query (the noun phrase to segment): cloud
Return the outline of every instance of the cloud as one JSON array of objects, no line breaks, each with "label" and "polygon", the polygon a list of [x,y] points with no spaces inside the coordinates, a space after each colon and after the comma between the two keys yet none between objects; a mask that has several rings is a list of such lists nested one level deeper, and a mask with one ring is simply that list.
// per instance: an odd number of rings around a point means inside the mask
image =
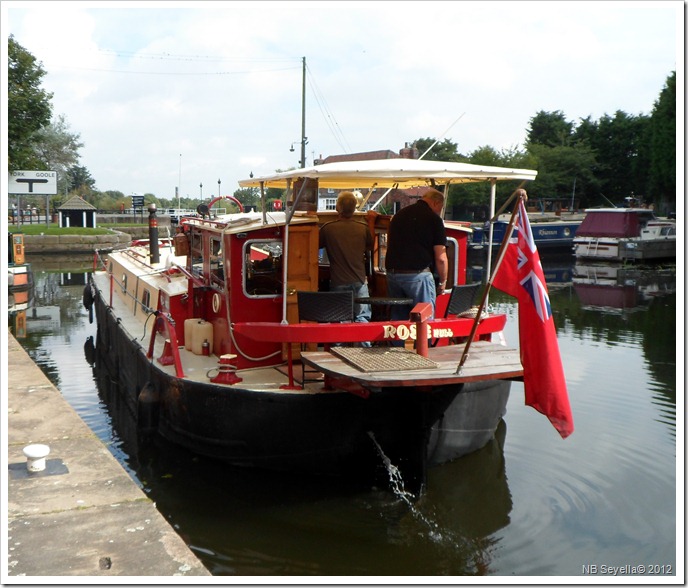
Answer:
[{"label": "cloud", "polygon": [[48,71],[44,86],[54,94],[55,113],[63,114],[85,143],[81,158],[101,189],[172,196],[181,179],[181,194],[200,195],[200,183],[211,188],[221,177],[223,191],[233,192],[239,179],[299,165],[301,131],[302,56],[307,58],[306,109],[307,163],[321,155],[398,148],[419,137],[438,138],[462,115],[444,138],[456,142],[464,154],[485,144],[503,150],[523,143],[529,119],[540,110],[561,110],[571,120],[623,110],[631,114],[649,114],[669,73],[676,68],[683,9],[680,3],[572,2],[410,2],[224,2],[167,4],[157,3],[59,3],[3,2],[3,29],[40,60]]}]

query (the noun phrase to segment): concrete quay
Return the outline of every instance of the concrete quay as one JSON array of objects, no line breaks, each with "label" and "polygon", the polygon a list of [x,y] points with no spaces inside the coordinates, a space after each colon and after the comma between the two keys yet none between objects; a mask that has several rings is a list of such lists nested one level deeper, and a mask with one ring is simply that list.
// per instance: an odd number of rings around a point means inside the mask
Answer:
[{"label": "concrete quay", "polygon": [[[211,576],[207,570],[103,444],[81,419],[28,355],[12,335],[8,333],[7,399],[8,412],[7,435],[7,562],[3,574],[3,584],[20,582],[6,576],[72,576],[91,577],[134,576]],[[23,449],[30,444],[45,444],[51,449],[42,472],[29,472]]]}]

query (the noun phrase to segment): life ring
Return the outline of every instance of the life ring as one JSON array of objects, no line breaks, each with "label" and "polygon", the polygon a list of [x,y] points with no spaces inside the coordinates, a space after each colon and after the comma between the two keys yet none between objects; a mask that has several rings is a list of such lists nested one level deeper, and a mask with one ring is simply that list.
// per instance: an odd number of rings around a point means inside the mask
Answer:
[{"label": "life ring", "polygon": [[219,312],[221,304],[221,300],[220,295],[217,291],[213,294],[212,303],[212,307],[214,312],[217,313]]},{"label": "life ring", "polygon": [[229,195],[224,196],[219,196],[212,199],[208,204],[208,209],[212,208],[213,205],[220,200],[225,199],[229,200],[236,204],[239,209],[243,214],[244,210],[242,203],[238,199],[233,196]]}]

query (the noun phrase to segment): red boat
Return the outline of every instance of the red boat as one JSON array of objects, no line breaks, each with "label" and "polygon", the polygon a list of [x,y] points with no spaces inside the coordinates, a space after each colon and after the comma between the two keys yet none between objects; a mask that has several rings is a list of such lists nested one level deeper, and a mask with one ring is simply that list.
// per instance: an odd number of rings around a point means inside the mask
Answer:
[{"label": "red boat", "polygon": [[[452,294],[439,296],[435,320],[429,320],[428,305],[416,305],[405,322],[387,319],[388,306],[409,301],[387,298],[384,259],[390,216],[360,211],[375,240],[374,259],[368,278],[374,319],[368,323],[345,322],[354,300],[331,301],[327,291],[328,269],[318,255],[318,229],[336,213],[319,213],[312,199],[319,188],[367,190],[481,181],[490,188],[493,207],[496,181],[534,179],[535,171],[402,159],[324,164],[239,182],[261,190],[262,212],[244,212],[234,197],[222,197],[238,205],[239,213],[213,215],[214,200],[194,217],[184,217],[174,238],[159,240],[154,206],[149,208],[151,239],[108,254],[106,267],[96,270],[84,293],[84,304],[95,307],[98,329],[96,352],[127,389],[126,400],[138,418],[140,430],[160,435],[195,452],[241,466],[378,478],[387,476],[382,459],[398,468],[409,491],[419,493],[426,481],[427,468],[482,448],[492,437],[505,412],[511,380],[523,377],[518,352],[491,340],[502,332],[507,316],[446,313]],[[466,224],[446,221],[450,279],[456,296],[466,283],[466,257],[471,230]],[[266,189],[284,189],[281,210],[267,212]],[[462,369],[457,369],[470,333],[475,333]],[[391,340],[404,340],[405,347],[390,347]],[[330,315],[306,315],[307,311],[324,310]]]}]

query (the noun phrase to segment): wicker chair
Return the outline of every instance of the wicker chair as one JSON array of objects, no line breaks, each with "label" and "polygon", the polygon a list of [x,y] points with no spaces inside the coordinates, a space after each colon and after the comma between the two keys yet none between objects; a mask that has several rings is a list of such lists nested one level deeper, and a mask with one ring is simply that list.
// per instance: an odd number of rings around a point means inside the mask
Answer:
[{"label": "wicker chair", "polygon": [[445,318],[454,315],[458,315],[471,309],[474,303],[479,290],[482,284],[480,283],[471,283],[473,284],[459,285],[454,285],[451,292],[450,297],[445,314]]},{"label": "wicker chair", "polygon": [[[354,318],[354,299],[352,291],[327,291],[323,292],[307,291],[297,291],[297,304],[299,316],[299,322],[312,322],[325,323],[352,322]],[[320,374],[315,370],[308,370],[302,361],[302,384],[311,381],[320,381],[319,377],[307,378],[307,374]],[[323,347],[325,351],[329,350],[330,344],[324,342]],[[306,350],[306,346],[302,345],[302,350]]]}]

